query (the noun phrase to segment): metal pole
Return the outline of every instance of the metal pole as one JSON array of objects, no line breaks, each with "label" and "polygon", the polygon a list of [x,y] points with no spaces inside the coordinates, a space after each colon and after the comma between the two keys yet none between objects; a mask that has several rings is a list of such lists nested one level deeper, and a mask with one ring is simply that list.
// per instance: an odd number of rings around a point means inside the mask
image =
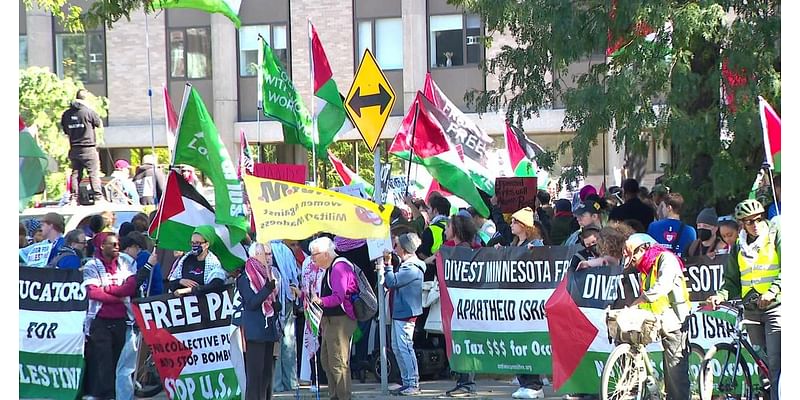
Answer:
[{"label": "metal pole", "polygon": [[[384,395],[388,394],[388,383],[386,345],[386,327],[385,323],[386,319],[384,303],[384,279],[383,274],[378,274],[378,289],[377,293],[378,301],[379,325],[380,362],[381,368],[380,376],[381,384],[381,390]],[[373,202],[381,206],[381,174],[380,151],[380,141],[374,151],[374,183]],[[382,268],[383,258],[381,257],[376,261],[378,268]]]},{"label": "metal pole", "polygon": [[151,134],[151,151],[155,159],[154,170],[158,170],[158,160],[155,152],[154,139],[154,130],[153,111],[152,96],[151,73],[150,48],[149,37],[149,24],[147,15],[145,12],[145,32],[146,54],[148,85],[149,114],[149,118]]},{"label": "metal pole", "polygon": [[311,19],[310,16],[307,20],[308,26],[308,41],[309,61],[311,89],[311,98],[310,109],[312,121],[312,156],[313,176],[314,186],[318,186],[317,181],[317,170],[316,149],[316,145],[318,141],[317,136],[317,120],[314,116],[315,105],[314,104],[314,65],[312,43],[312,26]]},{"label": "metal pole", "polygon": [[[260,43],[258,49],[257,92],[257,141],[258,145],[257,158],[257,162],[261,163],[261,157],[262,147],[260,138],[261,132],[260,117],[263,111],[263,88],[262,84],[263,80],[263,71],[262,67],[263,59],[263,43]],[[258,37],[258,41],[264,40],[260,34]]]}]

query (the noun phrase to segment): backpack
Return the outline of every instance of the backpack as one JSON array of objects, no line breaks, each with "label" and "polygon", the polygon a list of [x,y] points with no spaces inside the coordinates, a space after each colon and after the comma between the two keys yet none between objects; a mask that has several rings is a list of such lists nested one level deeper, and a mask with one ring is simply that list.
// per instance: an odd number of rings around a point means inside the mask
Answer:
[{"label": "backpack", "polygon": [[[341,260],[351,266],[356,276],[358,291],[350,296],[350,301],[352,302],[355,315],[358,321],[367,321],[373,318],[377,312],[378,308],[376,295],[372,288],[363,271],[357,266],[343,257],[338,257],[331,262],[331,267]],[[328,274],[328,284],[330,287],[330,274]]]}]

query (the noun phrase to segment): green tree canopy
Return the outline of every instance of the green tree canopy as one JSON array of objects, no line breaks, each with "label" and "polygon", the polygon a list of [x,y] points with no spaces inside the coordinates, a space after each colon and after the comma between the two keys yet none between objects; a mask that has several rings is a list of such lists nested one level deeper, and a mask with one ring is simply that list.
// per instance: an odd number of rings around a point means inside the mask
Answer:
[{"label": "green tree canopy", "polygon": [[[562,130],[575,131],[575,137],[561,144],[558,150],[562,154],[571,146],[574,165],[586,168],[591,147],[607,132],[612,133],[618,152],[623,150],[629,155],[645,155],[651,138],[663,146],[673,146],[672,164],[666,166],[667,184],[684,195],[689,209],[686,215],[704,205],[717,206],[720,212],[729,212],[736,201],[745,198],[764,158],[763,143],[756,96],[760,95],[780,110],[780,1],[710,0],[699,1],[653,0],[594,0],[580,1],[544,0],[447,0],[454,4],[480,14],[486,26],[489,46],[493,35],[504,33],[512,36],[516,44],[503,46],[497,56],[482,63],[486,72],[499,76],[499,89],[468,93],[466,99],[476,105],[479,111],[504,110],[508,118],[518,124],[553,104],[555,96],[563,96],[566,116]],[[607,61],[594,63],[585,74],[576,77],[575,87],[567,88],[563,79],[547,80],[546,72],[555,70],[554,76],[566,77],[569,64],[603,54],[615,44],[620,47]],[[732,105],[720,100],[721,84],[734,98]],[[721,139],[721,132],[726,129],[733,138]]]},{"label": "green tree canopy", "polygon": [[[61,115],[70,106],[70,102],[74,100],[78,89],[84,89],[83,84],[70,78],[60,79],[46,68],[36,67],[19,70],[19,112],[27,126],[34,126],[38,129],[37,141],[42,150],[54,160],[57,165],[57,170],[50,173],[46,179],[46,199],[58,199],[65,191],[66,172],[69,168],[68,152],[69,148],[69,142],[60,125]],[[89,95],[86,100],[103,119],[107,116],[108,98]],[[102,129],[98,129],[97,134],[98,143],[102,143]]]}]

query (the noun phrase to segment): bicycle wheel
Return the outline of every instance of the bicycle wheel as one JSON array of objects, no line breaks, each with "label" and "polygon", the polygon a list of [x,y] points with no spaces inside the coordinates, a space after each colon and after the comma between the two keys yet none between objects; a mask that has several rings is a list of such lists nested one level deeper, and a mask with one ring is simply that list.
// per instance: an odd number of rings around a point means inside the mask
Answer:
[{"label": "bicycle wheel", "polygon": [[134,377],[134,384],[135,388],[134,393],[136,397],[143,398],[153,397],[162,390],[161,380],[148,345],[141,343],[139,356],[137,360],[138,364]]},{"label": "bicycle wheel", "polygon": [[634,352],[629,344],[620,344],[612,351],[603,369],[601,385],[601,396],[602,400],[623,400],[638,399],[641,397],[644,380],[640,376],[643,366],[641,365],[643,361],[641,355]]},{"label": "bicycle wheel", "polygon": [[692,400],[701,399],[699,386],[701,365],[705,356],[705,352],[702,347],[694,343],[690,343],[689,366],[690,387],[691,391],[690,391]]},{"label": "bicycle wheel", "polygon": [[736,361],[736,350],[731,344],[721,343],[711,347],[705,355],[700,370],[699,388],[701,400],[753,400],[753,393],[750,372],[744,360],[741,356]]}]

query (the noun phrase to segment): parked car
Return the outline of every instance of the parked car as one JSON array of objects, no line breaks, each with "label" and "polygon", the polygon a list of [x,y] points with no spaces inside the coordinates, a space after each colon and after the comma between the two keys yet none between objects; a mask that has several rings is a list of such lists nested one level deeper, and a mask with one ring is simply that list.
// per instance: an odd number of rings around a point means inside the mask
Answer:
[{"label": "parked car", "polygon": [[24,210],[19,215],[19,222],[23,223],[28,220],[36,218],[40,220],[46,213],[55,212],[63,216],[65,221],[65,232],[88,225],[90,217],[106,211],[112,211],[116,216],[113,228],[116,232],[124,222],[130,222],[135,215],[140,212],[144,212],[144,207],[140,205],[130,205],[110,203],[106,203],[89,206],[72,206],[29,208]]}]

